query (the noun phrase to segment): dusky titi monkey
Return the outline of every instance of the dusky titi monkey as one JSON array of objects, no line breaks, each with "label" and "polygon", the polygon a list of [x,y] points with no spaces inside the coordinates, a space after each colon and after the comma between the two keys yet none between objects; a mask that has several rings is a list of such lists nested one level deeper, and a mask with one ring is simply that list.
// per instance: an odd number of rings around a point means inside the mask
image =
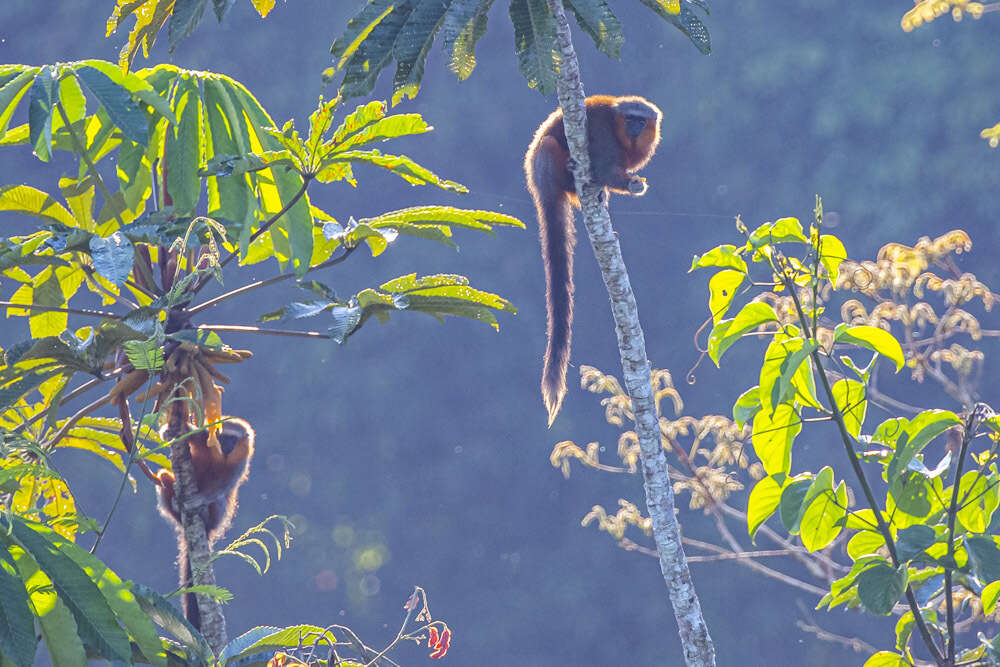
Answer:
[{"label": "dusky titi monkey", "polygon": [[[575,230],[572,207],[579,207],[561,109],[557,108],[538,128],[526,154],[524,164],[528,189],[535,203],[546,279],[547,343],[541,385],[543,400],[548,412],[548,425],[553,423],[566,393],[566,377],[570,355],[573,314],[573,260],[575,241]],[[647,189],[646,181],[634,172],[647,164],[653,155],[660,138],[661,110],[643,97],[595,95],[586,99],[587,133],[593,183],[608,191],[635,196],[644,195]]]},{"label": "dusky titi monkey", "polygon": [[[206,529],[210,545],[222,537],[229,527],[237,509],[239,486],[248,479],[250,461],[253,455],[255,434],[250,424],[243,419],[229,418],[222,426],[217,436],[218,445],[210,442],[208,429],[194,433],[187,438],[197,490],[196,500],[200,502],[200,513]],[[181,518],[181,508],[175,490],[175,478],[172,472],[164,469],[158,472],[158,497],[160,514],[175,527],[178,540],[178,564],[181,588],[192,585],[192,576]],[[200,617],[195,596],[189,593],[182,596],[182,608],[186,619],[196,628],[200,629]]]}]

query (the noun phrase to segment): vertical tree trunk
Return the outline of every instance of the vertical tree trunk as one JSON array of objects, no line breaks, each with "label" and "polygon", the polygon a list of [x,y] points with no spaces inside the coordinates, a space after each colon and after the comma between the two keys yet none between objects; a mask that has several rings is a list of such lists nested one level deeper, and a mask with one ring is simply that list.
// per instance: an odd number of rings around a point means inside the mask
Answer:
[{"label": "vertical tree trunk", "polygon": [[686,664],[690,666],[706,667],[715,665],[715,650],[701,611],[700,603],[692,581],[675,516],[673,489],[669,479],[667,461],[662,445],[651,385],[651,376],[636,304],[618,242],[611,225],[608,211],[601,199],[602,189],[591,185],[589,155],[587,143],[585,97],[570,31],[561,0],[547,0],[556,22],[557,44],[561,57],[557,87],[570,152],[575,164],[574,176],[582,207],[585,225],[611,301],[626,388],[631,398],[636,430],[640,445],[644,487],[662,574],[666,583],[677,623]]}]

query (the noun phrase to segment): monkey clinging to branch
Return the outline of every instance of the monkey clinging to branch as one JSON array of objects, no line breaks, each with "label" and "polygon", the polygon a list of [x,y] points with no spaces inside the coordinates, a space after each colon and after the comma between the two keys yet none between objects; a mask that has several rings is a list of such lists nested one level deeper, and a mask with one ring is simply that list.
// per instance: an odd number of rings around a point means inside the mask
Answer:
[{"label": "monkey clinging to branch", "polygon": [[[224,422],[215,442],[209,438],[209,430],[192,433],[187,439],[197,491],[196,497],[184,499],[186,506],[196,505],[204,523],[210,545],[222,537],[229,527],[237,509],[239,487],[248,479],[250,462],[254,451],[254,430],[247,421],[236,418],[230,418]],[[181,517],[182,510],[175,488],[175,477],[170,470],[160,470],[157,476],[159,484],[158,495],[160,513],[176,528],[178,542],[178,566],[180,574],[180,586],[184,588],[192,585],[192,575]],[[196,628],[200,629],[200,616],[194,594],[185,594],[181,600],[185,618]]]},{"label": "monkey clinging to branch", "polygon": [[[546,280],[547,324],[547,342],[541,387],[550,427],[555,419],[567,390],[566,377],[570,355],[573,308],[573,258],[575,234],[572,206],[579,207],[561,109],[556,109],[537,130],[525,156],[524,166],[528,187],[536,207]],[[647,164],[653,155],[660,138],[661,111],[657,106],[639,96],[620,97],[597,95],[586,98],[587,134],[593,183],[615,193],[642,196],[647,190],[646,180],[634,172]]]}]

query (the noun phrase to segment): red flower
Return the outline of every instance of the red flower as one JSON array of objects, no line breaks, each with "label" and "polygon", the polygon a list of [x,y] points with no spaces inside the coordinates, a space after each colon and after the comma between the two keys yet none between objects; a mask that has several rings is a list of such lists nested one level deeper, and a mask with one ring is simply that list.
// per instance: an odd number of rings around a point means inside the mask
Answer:
[{"label": "red flower", "polygon": [[445,629],[441,632],[439,638],[437,627],[431,626],[428,646],[433,645],[435,650],[428,656],[432,659],[439,659],[445,656],[450,646],[451,634],[450,629]]}]

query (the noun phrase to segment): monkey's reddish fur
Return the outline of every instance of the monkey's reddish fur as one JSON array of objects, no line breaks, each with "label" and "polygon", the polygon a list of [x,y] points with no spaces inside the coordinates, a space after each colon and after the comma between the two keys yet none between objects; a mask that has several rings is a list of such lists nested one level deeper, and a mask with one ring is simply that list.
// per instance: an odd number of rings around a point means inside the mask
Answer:
[{"label": "monkey's reddish fur", "polygon": [[[208,445],[208,431],[197,432],[187,438],[197,490],[197,498],[203,503],[200,511],[206,530],[210,545],[222,537],[229,527],[237,509],[239,486],[248,479],[250,462],[254,451],[254,431],[250,424],[243,419],[231,418],[224,423],[218,436],[219,448]],[[160,513],[175,527],[178,538],[178,564],[181,588],[192,585],[191,570],[180,516],[181,512],[175,489],[175,478],[172,472],[164,469],[158,472],[158,497]],[[186,618],[194,627],[200,629],[200,617],[194,593],[182,596],[182,607]]]},{"label": "monkey's reddish fur", "polygon": [[[547,342],[541,386],[550,426],[558,412],[566,392],[566,377],[570,356],[574,293],[573,266],[575,231],[572,207],[579,207],[573,175],[568,167],[570,158],[561,109],[556,109],[537,130],[526,154],[524,164],[528,189],[535,203],[546,278]],[[653,155],[660,138],[661,110],[643,97],[595,95],[586,99],[588,144],[593,182],[611,192],[640,196],[646,192],[645,180],[633,173],[646,165]]]}]

